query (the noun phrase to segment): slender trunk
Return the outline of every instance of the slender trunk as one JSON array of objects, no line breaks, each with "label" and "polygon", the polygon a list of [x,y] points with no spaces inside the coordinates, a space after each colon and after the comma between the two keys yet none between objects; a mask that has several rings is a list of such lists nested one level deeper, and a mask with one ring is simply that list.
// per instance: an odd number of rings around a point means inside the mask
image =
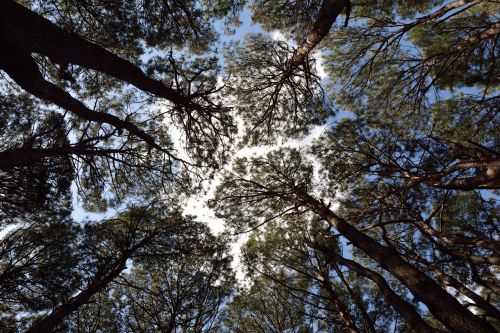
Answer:
[{"label": "slender trunk", "polygon": [[323,287],[327,288],[331,301],[332,300],[339,310],[341,320],[343,321],[347,328],[349,332],[354,333],[361,333],[355,324],[355,323],[347,308],[345,306],[341,300],[339,300],[339,296],[334,292],[332,286],[328,283],[323,283],[326,285]]},{"label": "slender trunk", "polygon": [[420,316],[415,310],[412,305],[402,298],[392,290],[384,278],[378,273],[365,267],[354,261],[345,258],[335,253],[332,254],[330,250],[327,252],[333,257],[335,261],[360,275],[373,281],[378,287],[386,299],[396,311],[396,312],[400,314],[415,332],[423,333],[440,332],[440,331],[429,326]]},{"label": "slender trunk", "polygon": [[[156,234],[151,234],[123,253],[121,257],[113,263],[113,268],[108,273],[98,272],[95,277],[95,280],[85,289],[75,296],[71,298],[66,302],[55,309],[48,316],[37,321],[25,332],[28,333],[46,333],[51,332],[69,315],[80,307],[88,302],[90,298],[107,287],[126,267],[126,261],[139,249],[146,245]],[[99,275],[104,274],[104,276]]]},{"label": "slender trunk", "polygon": [[500,33],[500,22],[495,22],[497,23],[492,24],[486,29],[482,31],[474,33],[475,34],[470,35],[462,40],[456,47],[451,48],[449,54],[457,54],[466,50],[477,47],[477,45],[489,39],[496,38]]},{"label": "slender trunk", "polygon": [[471,299],[477,306],[484,310],[487,315],[493,318],[500,318],[500,311],[485,300],[479,295],[474,292],[465,286],[452,276],[446,274],[439,269],[431,267],[437,275],[445,284],[454,288],[460,292],[463,295]]},{"label": "slender trunk", "polygon": [[321,283],[327,291],[331,303],[336,305],[339,311],[340,318],[347,328],[348,331],[352,333],[360,333],[360,332],[347,308],[340,298],[338,294],[334,290],[329,280],[328,274],[323,271],[323,268],[318,266],[318,272],[321,279]]},{"label": "slender trunk", "polygon": [[301,193],[299,200],[313,211],[324,219],[353,244],[364,252],[404,284],[413,294],[416,297],[426,305],[431,313],[446,326],[451,330],[455,332],[493,332],[494,328],[486,321],[476,316],[462,306],[458,300],[444,290],[430,278],[400,257],[399,253],[390,247],[384,246],[368,236],[364,234],[341,218],[336,215],[324,205],[306,193]]},{"label": "slender trunk", "polygon": [[44,318],[34,323],[25,333],[46,333],[51,332],[69,315],[83,305],[87,303],[91,297],[102,290],[122,272],[125,268],[126,259],[125,259],[118,262],[116,268],[114,269],[102,279],[91,284],[88,288],[81,292],[76,296],[70,299],[64,304],[53,310],[51,314]]},{"label": "slender trunk", "polygon": [[361,313],[363,317],[369,332],[372,333],[376,333],[376,331],[375,327],[364,306],[359,298],[359,295],[356,295],[345,278],[341,270],[336,266],[335,265],[335,269],[340,278],[342,282],[346,288],[351,298]]},{"label": "slender trunk", "polygon": [[485,257],[474,255],[466,254],[459,252],[451,250],[443,245],[431,236],[435,236],[447,244],[455,245],[457,243],[453,242],[448,243],[447,240],[450,241],[450,239],[445,238],[443,239],[436,234],[432,234],[431,231],[432,227],[431,227],[422,221],[415,222],[418,229],[422,234],[427,235],[429,239],[436,247],[440,251],[447,254],[454,259],[468,261],[474,264],[481,264],[496,265],[500,264],[500,257],[492,255],[493,256]]},{"label": "slender trunk", "polygon": [[[271,104],[268,110],[275,108],[278,96],[283,86],[298,67],[306,64],[308,55],[327,35],[336,19],[343,9],[348,7],[350,4],[349,0],[324,0],[322,4],[312,30],[297,49],[290,60],[280,79],[276,84],[274,90]],[[308,76],[307,69],[305,65],[306,75],[306,79]]]},{"label": "slender trunk", "polygon": [[452,276],[442,271],[440,267],[437,264],[429,262],[423,258],[415,254],[410,255],[416,260],[425,264],[428,268],[434,272],[439,279],[441,281],[445,284],[454,288],[460,292],[463,295],[471,299],[476,305],[484,310],[488,316],[495,318],[500,318],[500,311],[493,306],[479,295],[477,294]]},{"label": "slender trunk", "polygon": [[[409,180],[408,186],[413,186],[420,183],[426,183],[431,186],[442,188],[467,190],[482,189],[496,189],[500,188],[500,159],[492,159],[483,160],[485,159],[462,161],[455,164],[442,170],[422,175],[413,175],[407,172],[403,173]],[[450,175],[455,172],[467,170],[469,169],[475,169],[477,173],[475,176],[467,177],[455,177],[449,180],[443,180],[443,178]]]},{"label": "slender trunk", "polygon": [[[419,230],[430,237],[436,237],[448,245],[460,245],[477,246],[489,249],[495,252],[500,254],[500,244],[497,242],[486,240],[479,238],[470,237],[461,235],[448,235],[439,231],[435,229],[424,221],[421,220],[414,223],[419,227]],[[491,256],[492,260],[496,260],[496,263],[491,264],[498,264],[498,257],[492,257]]]},{"label": "slender trunk", "polygon": [[[481,189],[500,189],[500,160],[497,159],[490,162],[484,164],[485,171],[481,170],[479,174],[471,177],[457,178],[446,181],[440,181],[433,184],[433,186],[441,188],[454,189],[468,190]],[[499,25],[499,31],[500,29],[500,23]]]}]

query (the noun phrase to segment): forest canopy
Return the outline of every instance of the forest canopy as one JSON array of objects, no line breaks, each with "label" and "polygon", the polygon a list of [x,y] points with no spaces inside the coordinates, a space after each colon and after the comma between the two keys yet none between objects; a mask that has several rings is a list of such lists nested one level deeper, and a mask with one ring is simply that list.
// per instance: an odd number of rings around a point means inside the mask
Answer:
[{"label": "forest canopy", "polygon": [[423,0],[419,1],[343,0],[194,0],[51,0],[0,0],[0,332],[134,332],[253,333],[500,332],[500,191],[500,65],[500,3],[494,0]]}]

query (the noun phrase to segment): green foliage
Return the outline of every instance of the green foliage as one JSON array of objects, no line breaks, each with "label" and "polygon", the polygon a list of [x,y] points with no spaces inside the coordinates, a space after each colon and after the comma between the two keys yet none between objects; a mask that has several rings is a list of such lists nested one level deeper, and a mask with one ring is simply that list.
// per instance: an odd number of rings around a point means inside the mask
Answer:
[{"label": "green foliage", "polygon": [[283,42],[270,39],[267,35],[258,34],[256,35],[247,35],[243,44],[232,45],[226,51],[226,56],[228,63],[227,69],[231,77],[228,84],[229,92],[234,98],[236,102],[236,108],[245,123],[243,144],[259,144],[273,143],[278,138],[295,138],[308,133],[311,126],[324,123],[326,118],[333,115],[333,111],[326,100],[320,83],[321,79],[316,73],[314,60],[307,60],[307,64],[291,73],[288,65],[294,51],[289,45]]},{"label": "green foliage", "polygon": [[314,332],[312,325],[308,322],[303,313],[305,305],[303,301],[292,296],[278,283],[260,278],[257,278],[250,289],[241,293],[235,297],[225,312],[223,321],[224,327],[222,332],[290,332],[305,333]]},{"label": "green foliage", "polygon": [[318,13],[322,1],[283,1],[259,0],[251,3],[250,8],[252,12],[252,20],[257,23],[261,24],[263,28],[269,31],[273,30],[277,30],[289,33],[298,40],[302,39],[311,29]]},{"label": "green foliage", "polygon": [[[0,168],[0,226],[17,223],[17,218],[25,218],[31,215],[53,214],[62,219],[71,212],[71,201],[70,186],[74,176],[70,161],[67,156],[56,156],[46,158],[30,165],[9,166],[8,164]],[[7,152],[16,149],[31,149],[50,148],[66,143],[65,123],[59,114],[48,111],[45,115],[40,117],[36,112],[36,108],[32,101],[26,96],[22,96],[18,99],[12,95],[0,96],[0,151]],[[8,157],[3,157],[7,161]]]},{"label": "green foliage", "polygon": [[[0,332],[299,332],[490,332],[499,328],[498,267],[500,263],[498,200],[500,181],[498,66],[499,7],[495,1],[304,1],[204,1],[10,1],[1,1],[0,62],[0,226],[10,228],[0,240]],[[251,234],[241,249],[240,267],[247,275],[239,286],[232,270],[232,239],[225,233],[214,235],[206,225],[185,214],[185,201],[215,175],[218,186],[209,204],[232,234]],[[71,219],[73,195],[87,211],[101,212],[127,207],[93,221]],[[243,157],[234,153],[234,149],[284,143],[265,154]],[[247,21],[248,17],[254,22],[242,41],[220,36]],[[308,146],[287,145],[287,140],[301,138],[327,123],[320,136]],[[288,40],[274,40],[269,32],[277,30]],[[327,7],[337,13],[324,19]]]}]

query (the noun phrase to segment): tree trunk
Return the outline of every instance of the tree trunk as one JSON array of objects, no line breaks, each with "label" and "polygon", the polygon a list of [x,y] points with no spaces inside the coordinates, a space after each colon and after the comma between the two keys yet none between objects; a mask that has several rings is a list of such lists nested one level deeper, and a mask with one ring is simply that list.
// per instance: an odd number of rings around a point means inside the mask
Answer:
[{"label": "tree trunk", "polygon": [[126,262],[136,251],[144,246],[150,241],[151,241],[156,234],[150,234],[135,245],[123,252],[120,258],[113,263],[114,268],[103,276],[99,276],[104,272],[97,272],[93,282],[85,289],[75,296],[71,298],[66,302],[55,309],[48,316],[37,321],[25,332],[28,333],[47,333],[51,332],[69,315],[80,307],[88,302],[90,298],[107,287],[126,267]]},{"label": "tree trunk", "polygon": [[478,307],[484,310],[487,315],[493,318],[500,318],[500,311],[480,296],[452,276],[445,273],[434,264],[425,262],[425,264],[432,270],[443,283],[456,289],[463,295],[471,299],[476,305]]},{"label": "tree trunk", "polygon": [[434,183],[433,186],[441,188],[452,189],[470,190],[479,189],[500,189],[500,159],[495,159],[487,163],[483,163],[484,171],[480,169],[480,173],[476,176],[460,178],[456,178],[446,181],[442,181]]},{"label": "tree trunk", "polygon": [[28,53],[38,53],[49,57],[53,62],[63,65],[74,64],[104,73],[131,84],[142,90],[167,99],[178,105],[195,109],[200,109],[201,107],[177,91],[166,86],[160,81],[150,78],[142,72],[140,68],[129,61],[121,58],[101,47],[89,42],[78,36],[65,31],[48,20],[17,3],[9,0],[0,0],[0,37],[10,43],[24,50]]},{"label": "tree trunk", "polygon": [[360,275],[373,281],[378,287],[386,299],[391,305],[405,320],[415,332],[422,333],[440,332],[440,331],[429,326],[420,316],[415,310],[412,305],[402,298],[392,290],[384,278],[378,273],[365,267],[354,261],[345,258],[335,253],[332,254],[330,249],[327,254],[333,257],[335,261]]},{"label": "tree trunk", "polygon": [[329,280],[328,274],[322,270],[324,269],[318,265],[317,269],[320,277],[321,277],[321,283],[328,293],[330,301],[332,304],[336,305],[339,311],[340,318],[350,333],[360,333],[358,328],[348,309],[338,295],[334,290]]},{"label": "tree trunk", "polygon": [[430,312],[447,327],[454,332],[480,332],[485,333],[494,332],[494,328],[486,321],[476,316],[462,306],[458,300],[444,290],[430,278],[410,264],[401,258],[398,252],[391,248],[380,244],[375,240],[364,234],[341,218],[336,215],[324,205],[306,193],[300,193],[298,200],[324,219],[354,245],[362,250],[370,257],[404,284],[413,294],[416,297],[427,306]]},{"label": "tree trunk", "polygon": [[333,24],[340,13],[348,6],[349,2],[348,0],[324,0],[322,4],[312,30],[298,48],[293,56],[289,66],[289,71],[291,72],[296,68],[305,62],[308,55],[328,34]]},{"label": "tree trunk", "polygon": [[105,156],[114,153],[124,153],[124,150],[118,149],[95,149],[83,147],[68,146],[66,147],[61,147],[38,149],[16,149],[0,152],[0,169],[9,169],[18,166],[29,166],[46,158],[71,155],[82,155]]},{"label": "tree trunk", "polygon": [[341,270],[336,264],[335,266],[335,270],[348,292],[353,301],[354,302],[361,313],[365,322],[367,329],[370,333],[376,333],[376,330],[372,320],[369,316],[360,298],[360,295],[356,295],[345,278],[344,275]]},{"label": "tree trunk", "polygon": [[44,318],[34,323],[25,333],[46,333],[51,332],[69,315],[80,307],[88,302],[91,297],[102,290],[122,272],[125,268],[126,258],[117,263],[117,267],[108,274],[102,279],[93,283],[86,289],[70,299],[64,304],[53,310],[51,314]]},{"label": "tree trunk", "polygon": [[113,115],[101,112],[94,111],[88,108],[81,102],[73,97],[68,93],[52,83],[45,80],[39,70],[38,66],[27,52],[8,42],[0,38],[0,44],[2,44],[2,49],[0,49],[0,69],[2,69],[22,88],[35,96],[53,103],[84,119],[100,123],[106,123],[118,128],[126,129],[153,147],[161,150],[162,148],[157,144],[151,136],[140,129],[134,124],[128,121],[124,121]]}]

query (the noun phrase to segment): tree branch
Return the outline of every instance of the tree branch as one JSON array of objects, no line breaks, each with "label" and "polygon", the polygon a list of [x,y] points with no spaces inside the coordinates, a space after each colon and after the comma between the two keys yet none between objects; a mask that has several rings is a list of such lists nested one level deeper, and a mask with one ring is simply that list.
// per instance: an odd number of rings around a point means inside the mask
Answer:
[{"label": "tree branch", "polygon": [[73,97],[68,93],[52,83],[44,79],[36,63],[29,54],[29,53],[0,38],[0,42],[2,45],[0,52],[0,69],[4,70],[19,86],[28,92],[40,98],[53,103],[84,119],[100,123],[106,123],[120,129],[125,129],[138,137],[153,147],[162,150],[162,149],[149,134],[146,133],[131,122],[122,120],[115,116],[110,114],[94,111],[88,108],[81,102]]},{"label": "tree branch", "polygon": [[0,0],[0,18],[1,22],[0,37],[28,53],[37,53],[49,57],[52,61],[61,65],[74,64],[104,73],[131,84],[142,90],[167,99],[178,105],[194,109],[202,109],[202,107],[177,91],[166,86],[160,81],[150,78],[142,72],[140,68],[129,61],[121,58],[101,47],[95,44],[91,43],[76,35],[65,31],[48,20],[12,0]]}]

